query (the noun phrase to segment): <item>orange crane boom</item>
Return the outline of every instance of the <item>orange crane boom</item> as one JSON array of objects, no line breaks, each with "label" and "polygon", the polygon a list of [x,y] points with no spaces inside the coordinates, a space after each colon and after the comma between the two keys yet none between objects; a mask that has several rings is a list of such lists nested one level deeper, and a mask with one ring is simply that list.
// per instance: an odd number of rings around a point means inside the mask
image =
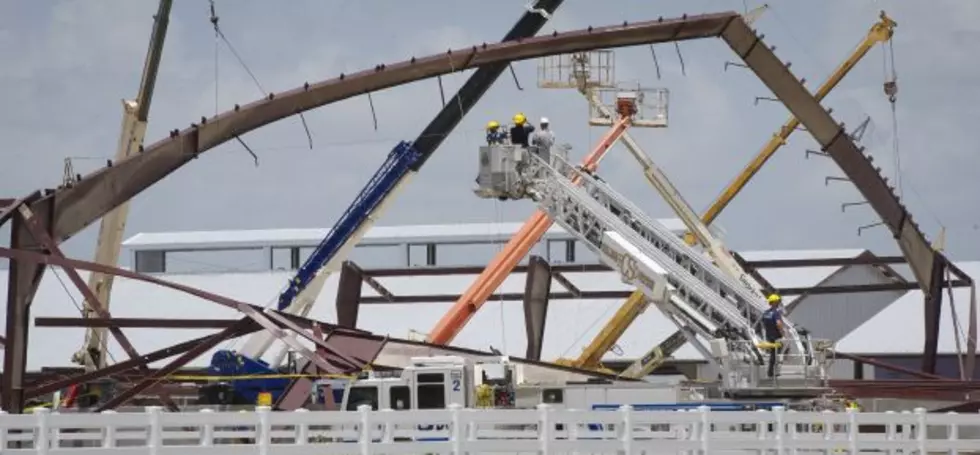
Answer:
[{"label": "orange crane boom", "polygon": [[[537,210],[508,242],[502,251],[496,255],[480,275],[446,314],[438,322],[425,341],[430,343],[444,345],[449,344],[458,335],[473,316],[519,263],[542,238],[553,222],[545,212]],[[589,172],[593,172],[606,153],[631,124],[632,116],[622,116],[604,136],[596,146],[583,160],[581,166]],[[571,182],[578,184],[580,179],[577,175]]]}]

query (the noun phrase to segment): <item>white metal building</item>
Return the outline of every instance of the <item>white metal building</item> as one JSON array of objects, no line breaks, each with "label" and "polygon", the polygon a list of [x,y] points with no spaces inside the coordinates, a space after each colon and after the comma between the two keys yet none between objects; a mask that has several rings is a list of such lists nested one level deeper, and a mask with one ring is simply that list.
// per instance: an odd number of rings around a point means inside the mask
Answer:
[{"label": "white metal building", "polygon": [[[158,274],[162,278],[260,305],[270,305],[292,275],[292,270],[327,233],[327,229],[286,229],[272,230],[148,233],[135,235],[124,243],[130,262],[140,271]],[[787,299],[794,322],[809,329],[816,337],[837,340],[840,352],[893,357],[914,367],[923,344],[921,292],[886,291],[855,294],[826,294]],[[374,227],[351,256],[364,269],[415,266],[484,266],[518,228],[521,223]],[[234,312],[216,304],[154,285],[116,278],[110,312],[117,317],[166,318],[233,318]],[[620,305],[621,301],[555,300],[548,311],[542,359],[577,355]],[[488,302],[456,339],[455,345],[484,350],[491,346],[511,355],[522,356],[526,345],[523,309],[517,302]],[[360,328],[405,339],[429,330],[451,305],[448,303],[362,305],[359,317]],[[888,271],[874,266],[762,269],[761,274],[777,288],[877,283],[889,283]],[[28,369],[69,364],[70,355],[83,343],[83,328],[31,328]],[[82,299],[62,271],[53,269],[45,275],[31,311],[33,316],[77,316]],[[655,311],[648,311],[624,334],[615,353],[607,354],[606,361],[634,359],[674,332],[674,326]],[[396,295],[455,294],[463,292],[476,275],[436,277],[391,277],[378,279]],[[595,263],[595,256],[556,225],[533,252],[555,263]],[[970,289],[955,289],[954,301],[961,330],[955,331],[949,303],[944,311],[940,344],[941,365],[955,365],[956,333],[966,333]],[[138,350],[145,352],[204,334],[201,330],[171,329],[126,329]],[[741,252],[746,260],[796,259],[854,257],[867,253],[862,250],[798,250]],[[615,273],[566,273],[566,277],[582,290],[628,290]],[[335,321],[336,275],[326,285],[311,316],[326,321]],[[502,292],[523,292],[525,275],[515,273],[502,285]],[[679,363],[701,363],[701,357],[688,345],[674,355]],[[972,276],[980,276],[980,262],[961,262],[956,265]],[[854,367],[848,362],[839,362],[835,376],[852,377]],[[680,235],[685,228],[678,219],[659,220]],[[126,355],[110,340],[110,351],[117,360]],[[191,365],[205,365],[211,356],[206,354]],[[0,292],[6,289],[6,274],[0,274]],[[363,296],[377,296],[370,287],[365,286]],[[872,377],[873,368],[865,367],[864,377]]]}]

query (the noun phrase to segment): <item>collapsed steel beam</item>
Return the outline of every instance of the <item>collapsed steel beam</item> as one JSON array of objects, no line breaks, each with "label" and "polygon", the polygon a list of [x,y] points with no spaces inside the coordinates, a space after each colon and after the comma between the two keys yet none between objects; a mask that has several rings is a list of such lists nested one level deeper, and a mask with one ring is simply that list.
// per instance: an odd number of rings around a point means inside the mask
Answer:
[{"label": "collapsed steel beam", "polygon": [[38,212],[46,212],[41,207],[53,207],[51,226],[53,237],[60,241],[67,239],[123,202],[130,199],[204,152],[255,129],[293,115],[358,95],[415,81],[487,65],[582,51],[718,36],[726,25],[739,15],[733,12],[692,16],[682,19],[665,19],[586,29],[491,44],[478,45],[391,64],[380,64],[371,69],[304,86],[280,94],[270,94],[266,98],[201,121],[145,148],[143,152],[85,176],[70,188],[61,188],[31,205]]},{"label": "collapsed steel beam", "polygon": [[942,276],[935,272],[948,262],[942,254],[934,249],[892,189],[871,161],[854,142],[842,125],[838,124],[790,70],[761,40],[745,21],[736,19],[729,22],[720,36],[800,122],[821,146],[823,152],[833,159],[891,231],[926,297],[925,308],[925,329],[926,337],[923,355],[923,371],[935,372],[939,317],[942,297],[940,283]]},{"label": "collapsed steel beam", "polygon": [[104,319],[56,317],[38,317],[33,319],[35,327],[69,327],[102,328],[115,327],[120,328],[189,329],[207,329],[216,328],[221,329],[234,325],[237,321],[230,319],[178,319],[156,318],[126,318],[114,317],[110,319]]},{"label": "collapsed steel beam", "polygon": [[[21,205],[18,209],[20,215],[31,234],[37,241],[55,257],[65,257],[58,245],[47,233],[34,214],[26,205]],[[62,270],[67,274],[69,279],[76,287],[100,319],[107,320],[111,318],[110,313],[74,268],[67,267]],[[119,327],[109,327],[110,333],[130,359],[138,361],[141,356]],[[176,405],[168,396],[164,395],[159,398],[169,409],[177,409]],[[149,371],[148,366],[144,363],[137,366],[144,373]],[[8,407],[8,411],[20,413],[21,409],[14,410]]]},{"label": "collapsed steel beam", "polygon": [[[135,368],[141,361],[133,360],[127,360],[96,370],[79,374],[40,385],[33,386],[25,392],[25,399],[30,399],[65,388],[71,385],[80,384],[97,379],[123,373]],[[180,343],[151,352],[142,356],[140,360],[144,363],[148,364],[180,354],[187,352],[208,339],[209,335]],[[260,326],[247,318],[239,319],[248,323],[239,328],[235,335],[228,338],[240,337],[259,330]]]},{"label": "collapsed steel beam", "polygon": [[107,401],[98,406],[95,413],[114,408],[125,403],[129,400],[185,365],[229,338],[246,326],[248,322],[240,319],[236,324],[208,337],[189,350],[185,352],[162,368],[153,372],[141,381],[127,390],[115,395]]}]

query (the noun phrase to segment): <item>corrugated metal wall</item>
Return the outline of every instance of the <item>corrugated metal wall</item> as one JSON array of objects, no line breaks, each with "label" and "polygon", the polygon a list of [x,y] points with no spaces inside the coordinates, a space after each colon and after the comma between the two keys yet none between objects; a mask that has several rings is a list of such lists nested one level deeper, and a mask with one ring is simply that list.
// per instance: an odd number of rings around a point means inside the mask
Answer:
[{"label": "corrugated metal wall", "polygon": [[[812,337],[838,341],[868,320],[903,295],[905,291],[860,292],[859,293],[810,295],[801,297],[799,301],[792,304],[788,317],[796,324],[809,330]],[[871,266],[848,266],[837,272],[821,283],[821,286],[831,286],[890,283],[889,279]]]}]

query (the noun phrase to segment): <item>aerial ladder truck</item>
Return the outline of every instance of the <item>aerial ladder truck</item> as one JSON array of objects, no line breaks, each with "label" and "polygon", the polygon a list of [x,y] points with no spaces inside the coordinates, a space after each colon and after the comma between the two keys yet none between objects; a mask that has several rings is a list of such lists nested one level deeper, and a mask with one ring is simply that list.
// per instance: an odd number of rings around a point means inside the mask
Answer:
[{"label": "aerial ladder truck", "polygon": [[[698,243],[706,246],[712,242],[709,231],[704,228],[715,220],[721,211],[761,167],[799,126],[799,121],[792,117],[766,145],[760,153],[704,215],[702,221],[697,221],[693,213],[660,170],[645,163],[650,161],[627,135],[623,141],[644,169],[644,173],[650,183],[654,185],[685,223],[690,231],[685,236],[685,242],[692,246]],[[560,363],[586,368],[597,368],[603,355],[608,352],[647,304],[638,290],[632,294],[578,358],[573,360],[560,359]],[[868,34],[855,50],[832,74],[817,91],[816,96],[818,100],[825,97],[876,43],[887,41],[892,36],[895,23],[882,11],[879,22],[872,26]],[[675,332],[664,341],[650,350],[621,373],[624,377],[639,378],[650,374],[685,342],[681,332]],[[763,6],[749,13],[745,20],[754,20],[767,6]],[[723,251],[716,241],[716,245],[708,251]],[[594,99],[593,104],[602,107]],[[704,242],[702,238],[707,238],[709,243]]]},{"label": "aerial ladder truck", "polygon": [[[114,161],[121,161],[137,152],[143,145],[148,120],[148,116],[169,22],[172,0],[161,0],[156,14],[137,96],[132,100],[123,100],[123,116],[120,134]],[[129,210],[129,202],[125,201],[101,219],[94,262],[115,267],[118,263]],[[72,355],[72,362],[82,366],[89,372],[106,366],[107,338],[107,328],[90,327],[86,330],[83,347]],[[89,277],[87,284],[106,312],[109,307],[114,276],[93,271]],[[98,318],[98,313],[92,303],[86,300],[83,304],[82,318]],[[79,386],[73,386],[68,392],[63,406],[72,406],[80,392]]]},{"label": "aerial ladder truck", "polygon": [[[308,315],[330,275],[339,270],[349,254],[394,198],[418,172],[447,136],[497,79],[508,68],[509,62],[479,67],[460,89],[413,142],[402,141],[392,150],[383,164],[324,238],[290,280],[276,301],[276,310],[297,315]],[[262,331],[251,336],[239,352],[227,349],[214,352],[208,372],[221,376],[242,376],[277,373],[289,347],[283,346],[270,362],[261,359],[274,343],[275,337],[269,331]],[[260,392],[270,392],[276,401],[290,385],[289,378],[237,379],[231,384],[217,384],[205,391],[207,401],[216,402],[255,403]],[[564,0],[537,0],[504,37],[503,42],[535,36]]]},{"label": "aerial ladder truck", "polygon": [[[800,127],[799,120],[792,116],[764,146],[760,152],[733,181],[704,214],[702,218],[703,226],[709,225],[715,221],[721,212],[781,146],[785,144],[790,135]],[[896,24],[883,10],[877,22],[872,26],[867,34],[847,59],[838,66],[818,89],[814,96],[819,101],[826,97],[838,84],[876,44],[888,41],[893,35]],[[636,361],[620,374],[625,377],[640,378],[651,373],[685,343],[681,332],[675,332]],[[700,234],[688,224],[689,231],[683,238],[688,245],[702,243]]]},{"label": "aerial ladder truck", "polygon": [[[481,147],[481,185],[477,194],[484,198],[531,199],[557,223],[597,254],[601,261],[618,272],[624,281],[639,288],[651,303],[680,328],[686,339],[708,359],[722,366],[723,375],[721,387],[732,394],[742,390],[758,390],[761,384],[760,367],[766,363],[765,345],[756,330],[761,314],[755,294],[657,222],[648,217],[627,199],[579,168],[568,165],[559,155],[547,150],[509,145],[493,145]],[[815,360],[806,339],[803,348],[786,357],[781,380],[796,383],[794,390],[822,390],[822,382],[825,378],[824,363]],[[632,99],[625,97],[617,100],[618,123],[626,122],[635,110]],[[705,346],[701,339],[709,341],[711,348]],[[793,327],[787,319],[786,326]]]}]

